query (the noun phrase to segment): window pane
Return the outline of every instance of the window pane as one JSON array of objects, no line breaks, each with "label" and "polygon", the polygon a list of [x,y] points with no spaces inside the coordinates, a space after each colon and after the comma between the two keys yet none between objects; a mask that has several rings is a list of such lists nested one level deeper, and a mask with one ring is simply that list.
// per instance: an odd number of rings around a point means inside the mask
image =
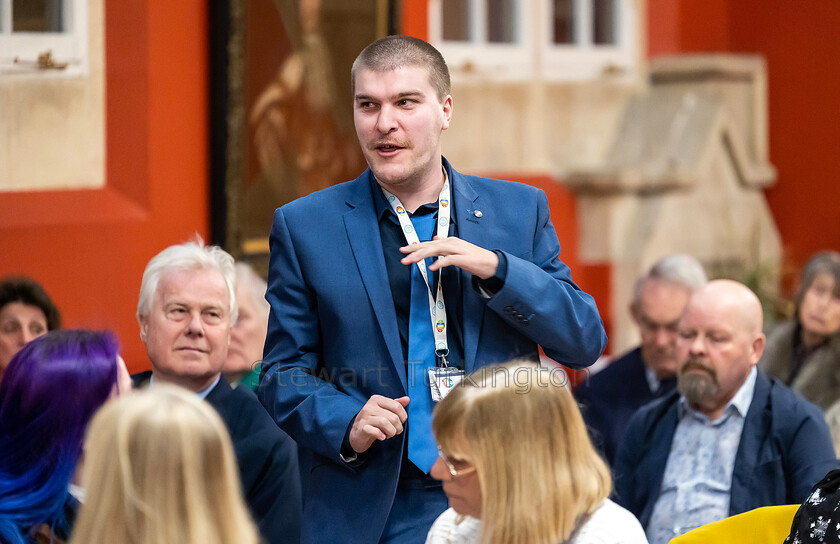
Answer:
[{"label": "window pane", "polygon": [[492,43],[512,43],[517,41],[517,36],[515,36],[515,28],[517,27],[516,10],[513,0],[488,0],[487,5],[488,20],[487,21],[487,33],[488,41]]},{"label": "window pane", "polygon": [[575,43],[577,37],[574,24],[575,18],[574,0],[553,0],[553,43],[558,44],[568,44]]},{"label": "window pane", "polygon": [[443,40],[450,41],[470,41],[470,18],[469,16],[470,0],[444,0],[442,3],[442,14]]},{"label": "window pane", "polygon": [[12,32],[59,32],[63,31],[62,10],[62,0],[13,0],[12,9]]},{"label": "window pane", "polygon": [[616,4],[615,0],[593,0],[593,43],[603,45],[613,45],[617,44],[617,21]]}]

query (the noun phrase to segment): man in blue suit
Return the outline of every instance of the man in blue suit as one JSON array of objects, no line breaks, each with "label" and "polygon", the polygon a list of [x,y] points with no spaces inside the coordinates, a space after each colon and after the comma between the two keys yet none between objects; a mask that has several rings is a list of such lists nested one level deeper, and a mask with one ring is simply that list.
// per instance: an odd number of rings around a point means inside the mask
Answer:
[{"label": "man in blue suit", "polygon": [[606,336],[593,299],[572,282],[569,270],[558,258],[560,249],[543,192],[521,184],[461,175],[441,155],[440,135],[449,125],[453,110],[448,71],[440,53],[423,40],[394,35],[368,45],[353,64],[354,123],[369,169],[356,179],[304,197],[277,210],[273,221],[267,299],[272,306],[259,397],[279,425],[297,440],[311,468],[304,496],[303,543],[422,543],[432,522],[448,505],[439,483],[427,475],[437,456],[429,424],[433,402],[428,372],[445,374],[441,384],[481,366],[517,357],[538,358],[538,344],[555,360],[579,369],[594,362],[605,347]]},{"label": "man in blue suit", "polygon": [[611,362],[605,369],[590,377],[575,390],[575,396],[581,406],[581,411],[593,441],[609,463],[613,463],[616,450],[632,415],[646,403],[669,394],[676,388],[676,377],[679,366],[676,353],[677,325],[692,292],[706,283],[706,276],[701,264],[692,256],[679,254],[663,257],[635,282],[630,312],[640,332],[641,345]]},{"label": "man in blue suit", "polygon": [[814,485],[838,465],[829,432],[819,408],[754,368],[764,349],[761,303],[746,286],[730,280],[714,280],[695,292],[680,322],[678,391],[641,408],[632,418],[618,450],[614,467],[616,499],[639,518],[651,544],[664,544],[687,530],[762,506],[802,503]]}]

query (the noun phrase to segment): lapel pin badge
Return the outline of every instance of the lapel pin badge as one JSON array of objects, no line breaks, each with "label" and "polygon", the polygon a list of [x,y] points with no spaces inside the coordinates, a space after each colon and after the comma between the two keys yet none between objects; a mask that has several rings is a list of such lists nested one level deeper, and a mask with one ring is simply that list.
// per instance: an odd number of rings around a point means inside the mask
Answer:
[{"label": "lapel pin badge", "polygon": [[475,210],[473,214],[476,218],[481,218],[483,215],[483,213],[479,210]]}]

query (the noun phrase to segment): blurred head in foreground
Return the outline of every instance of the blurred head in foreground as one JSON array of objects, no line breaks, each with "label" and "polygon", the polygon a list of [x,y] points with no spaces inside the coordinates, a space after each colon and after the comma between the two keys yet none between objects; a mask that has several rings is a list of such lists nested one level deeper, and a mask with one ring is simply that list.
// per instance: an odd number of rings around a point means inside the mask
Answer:
[{"label": "blurred head in foreground", "polygon": [[86,465],[83,481],[88,492],[74,532],[73,543],[108,542],[147,544],[256,544],[258,540],[256,529],[244,504],[230,438],[222,421],[213,408],[189,392],[174,386],[161,385],[118,400],[102,409],[93,420],[85,445]]}]

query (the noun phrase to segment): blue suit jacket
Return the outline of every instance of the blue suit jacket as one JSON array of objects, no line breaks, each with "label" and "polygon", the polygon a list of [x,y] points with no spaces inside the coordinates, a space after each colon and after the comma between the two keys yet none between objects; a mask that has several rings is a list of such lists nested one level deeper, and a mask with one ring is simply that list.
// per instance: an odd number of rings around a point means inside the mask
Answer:
[{"label": "blue suit jacket", "polygon": [[[736,456],[732,479],[729,515],[733,515],[764,506],[802,503],[814,485],[828,472],[838,466],[828,428],[818,407],[759,371],[757,378],[753,400],[748,411]],[[633,416],[618,451],[614,467],[615,487],[618,502],[637,516],[644,527],[648,524],[660,491],[667,460],[678,421],[677,409],[679,394],[675,393],[646,405]]]},{"label": "blue suit jacket", "polygon": [[[274,420],[313,456],[305,495],[303,542],[377,542],[382,532],[396,492],[405,434],[375,444],[351,467],[338,455],[350,422],[374,393],[395,399],[407,395],[406,374],[395,310],[386,271],[372,190],[379,190],[369,170],[356,179],[309,195],[277,209],[272,229],[267,298],[271,308],[259,397]],[[486,301],[471,286],[470,275],[462,272],[462,287],[464,360],[467,373],[483,365],[521,357],[537,358],[539,343],[551,358],[578,369],[595,361],[605,347],[606,337],[594,300],[572,283],[569,270],[558,258],[560,247],[550,219],[545,193],[522,184],[462,175],[443,162],[451,182],[459,237],[484,248],[504,250],[508,265],[504,287]]]},{"label": "blue suit jacket", "polygon": [[575,397],[581,406],[581,410],[594,444],[602,452],[609,463],[613,464],[616,451],[629,421],[633,414],[644,405],[673,391],[676,385],[676,379],[662,380],[658,391],[653,394],[646,377],[646,366],[641,355],[641,348],[636,348],[610,363],[606,368],[589,378],[575,390]]}]

